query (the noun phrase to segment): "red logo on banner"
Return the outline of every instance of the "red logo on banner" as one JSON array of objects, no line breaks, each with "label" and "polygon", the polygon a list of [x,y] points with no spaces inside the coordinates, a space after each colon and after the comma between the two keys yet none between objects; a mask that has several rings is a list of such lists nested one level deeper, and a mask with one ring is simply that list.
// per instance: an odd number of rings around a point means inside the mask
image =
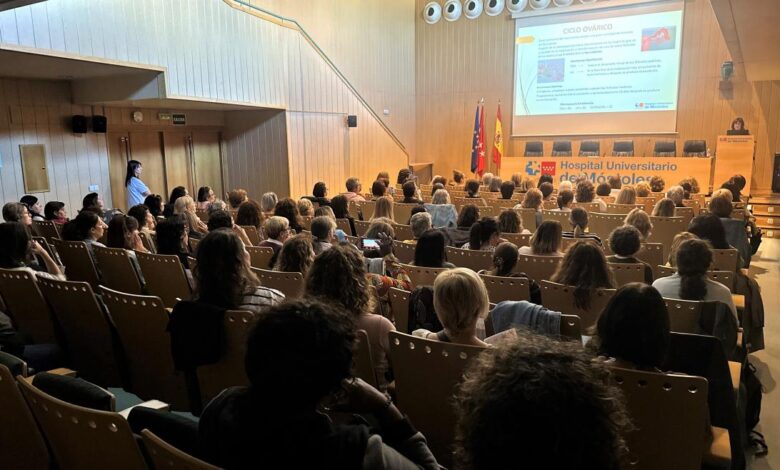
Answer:
[{"label": "red logo on banner", "polygon": [[541,174],[546,175],[555,175],[556,173],[556,162],[552,161],[543,161],[541,164]]}]

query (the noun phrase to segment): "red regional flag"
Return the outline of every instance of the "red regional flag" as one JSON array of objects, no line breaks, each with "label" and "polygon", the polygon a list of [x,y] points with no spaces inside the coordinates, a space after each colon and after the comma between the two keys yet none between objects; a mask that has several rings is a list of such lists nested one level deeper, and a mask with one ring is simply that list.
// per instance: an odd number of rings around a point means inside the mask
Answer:
[{"label": "red regional flag", "polygon": [[479,134],[478,141],[478,156],[477,169],[476,173],[481,177],[484,173],[485,165],[485,150],[484,127],[484,105],[482,105],[480,112]]}]

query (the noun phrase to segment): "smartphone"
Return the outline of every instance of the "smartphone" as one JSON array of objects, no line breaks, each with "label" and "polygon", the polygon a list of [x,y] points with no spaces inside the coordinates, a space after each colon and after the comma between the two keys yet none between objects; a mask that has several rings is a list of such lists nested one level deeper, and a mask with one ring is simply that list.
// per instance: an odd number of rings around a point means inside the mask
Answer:
[{"label": "smartphone", "polygon": [[363,247],[369,249],[378,249],[379,247],[379,241],[376,239],[363,239]]}]

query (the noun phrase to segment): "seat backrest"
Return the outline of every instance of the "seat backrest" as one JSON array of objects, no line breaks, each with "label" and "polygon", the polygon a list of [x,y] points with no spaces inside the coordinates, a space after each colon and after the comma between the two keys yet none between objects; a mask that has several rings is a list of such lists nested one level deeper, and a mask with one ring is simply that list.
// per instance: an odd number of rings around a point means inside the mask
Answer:
[{"label": "seat backrest", "polygon": [[636,202],[637,206],[641,206],[641,207],[648,215],[652,213],[656,200],[654,197],[637,197]]},{"label": "seat backrest", "polygon": [[88,282],[95,290],[99,284],[99,275],[88,248],[85,242],[73,241],[66,241],[58,239],[53,239],[52,242],[66,268],[66,274],[69,280]]},{"label": "seat backrest", "polygon": [[244,364],[246,349],[246,342],[251,328],[258,318],[254,313],[243,311],[226,311],[224,320],[225,324],[224,331],[224,353],[217,363],[197,367],[197,377],[200,393],[201,403],[205,405],[225,388],[236,386],[249,385],[244,368]]},{"label": "seat backrest", "polygon": [[40,290],[51,308],[52,313],[62,335],[62,346],[70,360],[72,368],[78,371],[80,376],[87,380],[103,387],[122,385],[119,375],[119,361],[115,351],[112,327],[89,284],[84,282],[38,279]]},{"label": "seat backrest", "polygon": [[561,261],[561,257],[547,256],[525,255],[518,256],[518,262],[515,268],[515,272],[522,272],[538,283],[544,280],[550,279],[557,269]]},{"label": "seat backrest", "polygon": [[612,272],[616,287],[620,287],[629,283],[640,282],[645,282],[644,272],[645,270],[645,265],[640,263],[608,263],[609,267]]},{"label": "seat backrest", "polygon": [[684,142],[683,153],[684,156],[694,156],[703,157],[707,156],[707,145],[705,140],[687,140]]},{"label": "seat backrest", "polygon": [[704,448],[704,437],[707,407],[708,384],[706,379],[700,377],[633,370],[612,367],[611,381],[623,391],[635,429],[626,436],[629,450],[626,468],[647,469],[669,469],[692,470],[701,468],[702,452],[696,450]]},{"label": "seat backrest", "polygon": [[699,322],[702,312],[704,302],[664,298],[669,316],[670,324],[670,331],[686,333],[700,333],[699,328]]},{"label": "seat backrest", "polygon": [[192,290],[180,260],[177,255],[168,255],[137,253],[137,259],[143,275],[148,293],[161,298],[166,307],[172,308],[178,299],[189,300],[192,296]]},{"label": "seat backrest", "polygon": [[687,226],[693,218],[696,211],[693,207],[676,207],[674,213],[676,217],[682,217],[685,221],[685,225]]},{"label": "seat backrest", "polygon": [[249,226],[241,226],[246,233],[247,237],[252,245],[253,246],[257,246],[262,240],[262,236],[261,238],[260,233],[255,226],[247,225]]},{"label": "seat backrest", "polygon": [[717,271],[736,272],[738,267],[738,250],[733,248],[727,249],[713,249],[713,259],[711,268]]},{"label": "seat backrest", "polygon": [[589,308],[585,309],[580,308],[575,305],[574,291],[574,287],[559,284],[548,281],[541,281],[542,297],[543,306],[551,310],[558,311],[565,314],[576,315],[581,319],[583,328],[586,329],[595,324],[602,311],[615,292],[615,289],[597,289],[591,293]]},{"label": "seat backrest", "polygon": [[529,141],[525,143],[524,156],[543,156],[544,151],[543,146],[543,141]]},{"label": "seat backrest", "polygon": [[358,237],[363,237],[367,231],[370,225],[370,221],[366,221],[354,220],[355,228]]},{"label": "seat backrest", "polygon": [[428,286],[432,286],[435,279],[438,274],[448,269],[449,268],[437,268],[421,267],[403,264],[402,266],[407,272],[410,278],[411,284],[411,288],[427,285]]},{"label": "seat backrest", "polygon": [[113,289],[123,292],[139,295],[143,293],[143,287],[134,267],[127,250],[120,248],[114,248],[94,247],[94,254],[102,273],[101,284]]},{"label": "seat backrest", "polygon": [[122,344],[126,359],[132,391],[145,400],[158,399],[170,404],[174,410],[188,410],[189,403],[183,375],[175,371],[171,350],[171,340],[167,329],[169,315],[159,297],[127,294],[106,288],[101,286],[101,294]]},{"label": "seat backrest", "polygon": [[414,208],[419,206],[418,204],[396,203],[394,205],[394,213],[395,219],[398,223],[403,224],[410,224],[411,213]]},{"label": "seat backrest", "polygon": [[551,220],[558,221],[563,227],[568,228],[571,224],[569,220],[570,212],[563,212],[556,210],[542,210],[542,216],[544,221]]},{"label": "seat backrest", "polygon": [[336,221],[337,228],[341,230],[347,235],[352,235],[352,230],[349,221],[349,219],[345,218],[337,218]]},{"label": "seat backrest", "polygon": [[571,156],[572,152],[571,141],[553,141],[552,156]]},{"label": "seat backrest", "polygon": [[600,155],[600,141],[596,140],[586,140],[581,142],[579,151],[578,155],[587,157],[598,156]]},{"label": "seat backrest", "polygon": [[[733,292],[735,283],[735,273],[724,271],[708,271],[707,274],[709,279],[722,284],[728,288]],[[659,265],[656,270],[657,274],[657,278],[672,276],[677,272],[677,268],[663,265]]]},{"label": "seat backrest", "polygon": [[100,411],[73,405],[57,399],[43,392],[28,382],[20,378],[17,382],[50,447],[55,460],[60,468],[131,470],[146,470],[147,466],[128,423],[122,416],[115,412]]},{"label": "seat backrest", "polygon": [[250,247],[245,247],[250,255],[250,264],[252,268],[266,269],[270,269],[270,263],[274,254],[274,249],[270,247],[266,247],[248,246]]},{"label": "seat backrest", "polygon": [[634,156],[634,144],[633,140],[615,140],[613,144],[612,156]]},{"label": "seat backrest", "polygon": [[521,219],[523,227],[531,232],[535,231],[537,227],[536,220],[536,210],[532,208],[520,208],[514,210],[517,212]]},{"label": "seat backrest", "polygon": [[394,230],[396,240],[410,240],[414,238],[414,234],[413,233],[410,225],[406,225],[393,223],[392,226]]},{"label": "seat backrest", "polygon": [[4,425],[0,427],[0,465],[7,470],[49,470],[50,466],[49,452],[36,422],[18,387],[16,380],[9,369],[4,365],[0,363],[0,402],[3,408],[2,412]]},{"label": "seat backrest", "polygon": [[590,202],[586,203],[580,202],[574,202],[572,206],[575,207],[579,207],[585,209],[589,214],[593,212],[598,212],[600,209],[600,204],[596,202]]},{"label": "seat backrest", "polygon": [[642,243],[640,250],[635,256],[638,259],[650,265],[653,269],[654,279],[658,277],[657,266],[667,263],[664,257],[664,248],[662,244],[658,243]]},{"label": "seat backrest", "polygon": [[447,260],[457,266],[471,269],[476,272],[480,270],[492,268],[492,252],[483,250],[473,250],[450,247],[446,247]]},{"label": "seat backrest", "polygon": [[50,240],[53,239],[59,239],[60,235],[58,226],[54,222],[46,220],[47,221],[32,221],[32,232],[36,235]]},{"label": "seat backrest", "polygon": [[415,244],[405,243],[399,240],[395,240],[393,243],[393,252],[396,257],[402,263],[407,264],[413,262],[416,246]]},{"label": "seat backrest", "polygon": [[219,468],[198,459],[176,448],[164,441],[153,433],[148,428],[141,431],[145,449],[156,469],[183,470],[220,470]]},{"label": "seat backrest", "polygon": [[40,291],[34,275],[28,272],[14,270],[0,269],[0,295],[5,305],[7,313],[12,319],[18,331],[31,335],[34,343],[56,343],[55,331],[50,310]]},{"label": "seat backrest", "polygon": [[353,356],[353,376],[360,378],[374,387],[378,387],[378,383],[372,359],[370,342],[367,334],[365,330],[359,329],[356,332],[356,343],[355,352]]},{"label": "seat backrest", "polygon": [[593,213],[589,213],[589,223],[588,225],[590,233],[594,233],[602,239],[606,240],[614,229],[623,225],[623,222],[625,218],[625,214]]},{"label": "seat backrest", "polygon": [[409,301],[411,294],[411,292],[393,287],[389,289],[390,305],[394,323],[397,330],[404,333],[408,333],[408,319]]},{"label": "seat backrest", "polygon": [[654,145],[654,156],[676,156],[676,141],[673,140],[669,141],[656,141]]},{"label": "seat backrest", "polygon": [[374,212],[377,201],[368,200],[364,201],[355,203],[360,211],[360,215],[363,217],[359,220],[367,221],[373,217]]},{"label": "seat backrest", "polygon": [[526,246],[530,246],[530,240],[532,236],[531,234],[510,233],[502,232],[500,237],[514,244],[519,247]]},{"label": "seat backrest", "polygon": [[497,303],[507,300],[515,301],[526,300],[530,300],[530,287],[528,279],[520,277],[509,277],[495,276],[484,274],[480,274],[485,285],[489,295],[489,299],[491,303]]},{"label": "seat backrest", "polygon": [[451,399],[457,385],[462,379],[464,371],[472,359],[484,350],[483,348],[428,340],[393,331],[389,333],[390,337],[390,355],[395,375],[396,392],[398,407],[425,436],[430,448],[441,464],[448,465],[452,460],[452,445],[454,437],[455,417]]},{"label": "seat backrest", "polygon": [[622,215],[628,214],[632,210],[636,208],[644,209],[644,204],[621,204],[607,203],[607,213],[612,214],[624,214]]},{"label": "seat backrest", "polygon": [[504,210],[513,208],[519,202],[514,199],[492,199],[488,201],[489,205],[499,209],[499,213]]},{"label": "seat backrest", "polygon": [[668,217],[652,216],[650,217],[653,228],[647,241],[653,243],[659,243],[663,246],[664,256],[665,260],[668,256],[670,247],[675,236],[679,233],[686,230],[687,224],[684,218],[680,217]]},{"label": "seat backrest", "polygon": [[297,272],[288,272],[272,271],[264,269],[252,268],[252,271],[259,277],[262,286],[278,290],[284,294],[287,299],[292,299],[300,297],[303,293],[304,282],[303,275]]},{"label": "seat backrest", "polygon": [[563,237],[561,241],[561,251],[566,252],[569,248],[571,246],[579,242],[590,243],[595,245],[600,246],[595,239],[587,237],[573,238]]},{"label": "seat backrest", "polygon": [[157,252],[156,248],[155,243],[151,236],[146,233],[142,231],[137,232],[145,248],[151,253],[155,253]]}]

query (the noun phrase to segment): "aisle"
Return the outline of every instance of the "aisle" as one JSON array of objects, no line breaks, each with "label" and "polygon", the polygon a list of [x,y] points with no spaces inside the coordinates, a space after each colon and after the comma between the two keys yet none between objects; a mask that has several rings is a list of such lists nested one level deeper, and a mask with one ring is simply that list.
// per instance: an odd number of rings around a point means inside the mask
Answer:
[{"label": "aisle", "polygon": [[761,422],[759,428],[764,435],[769,448],[769,455],[748,462],[748,468],[756,470],[780,470],[780,390],[777,386],[777,381],[780,377],[780,321],[777,314],[780,309],[780,255],[780,239],[766,239],[751,264],[750,274],[760,283],[764,302],[766,317],[765,335],[766,349],[751,355],[751,361],[756,367],[765,390],[762,402]]}]

